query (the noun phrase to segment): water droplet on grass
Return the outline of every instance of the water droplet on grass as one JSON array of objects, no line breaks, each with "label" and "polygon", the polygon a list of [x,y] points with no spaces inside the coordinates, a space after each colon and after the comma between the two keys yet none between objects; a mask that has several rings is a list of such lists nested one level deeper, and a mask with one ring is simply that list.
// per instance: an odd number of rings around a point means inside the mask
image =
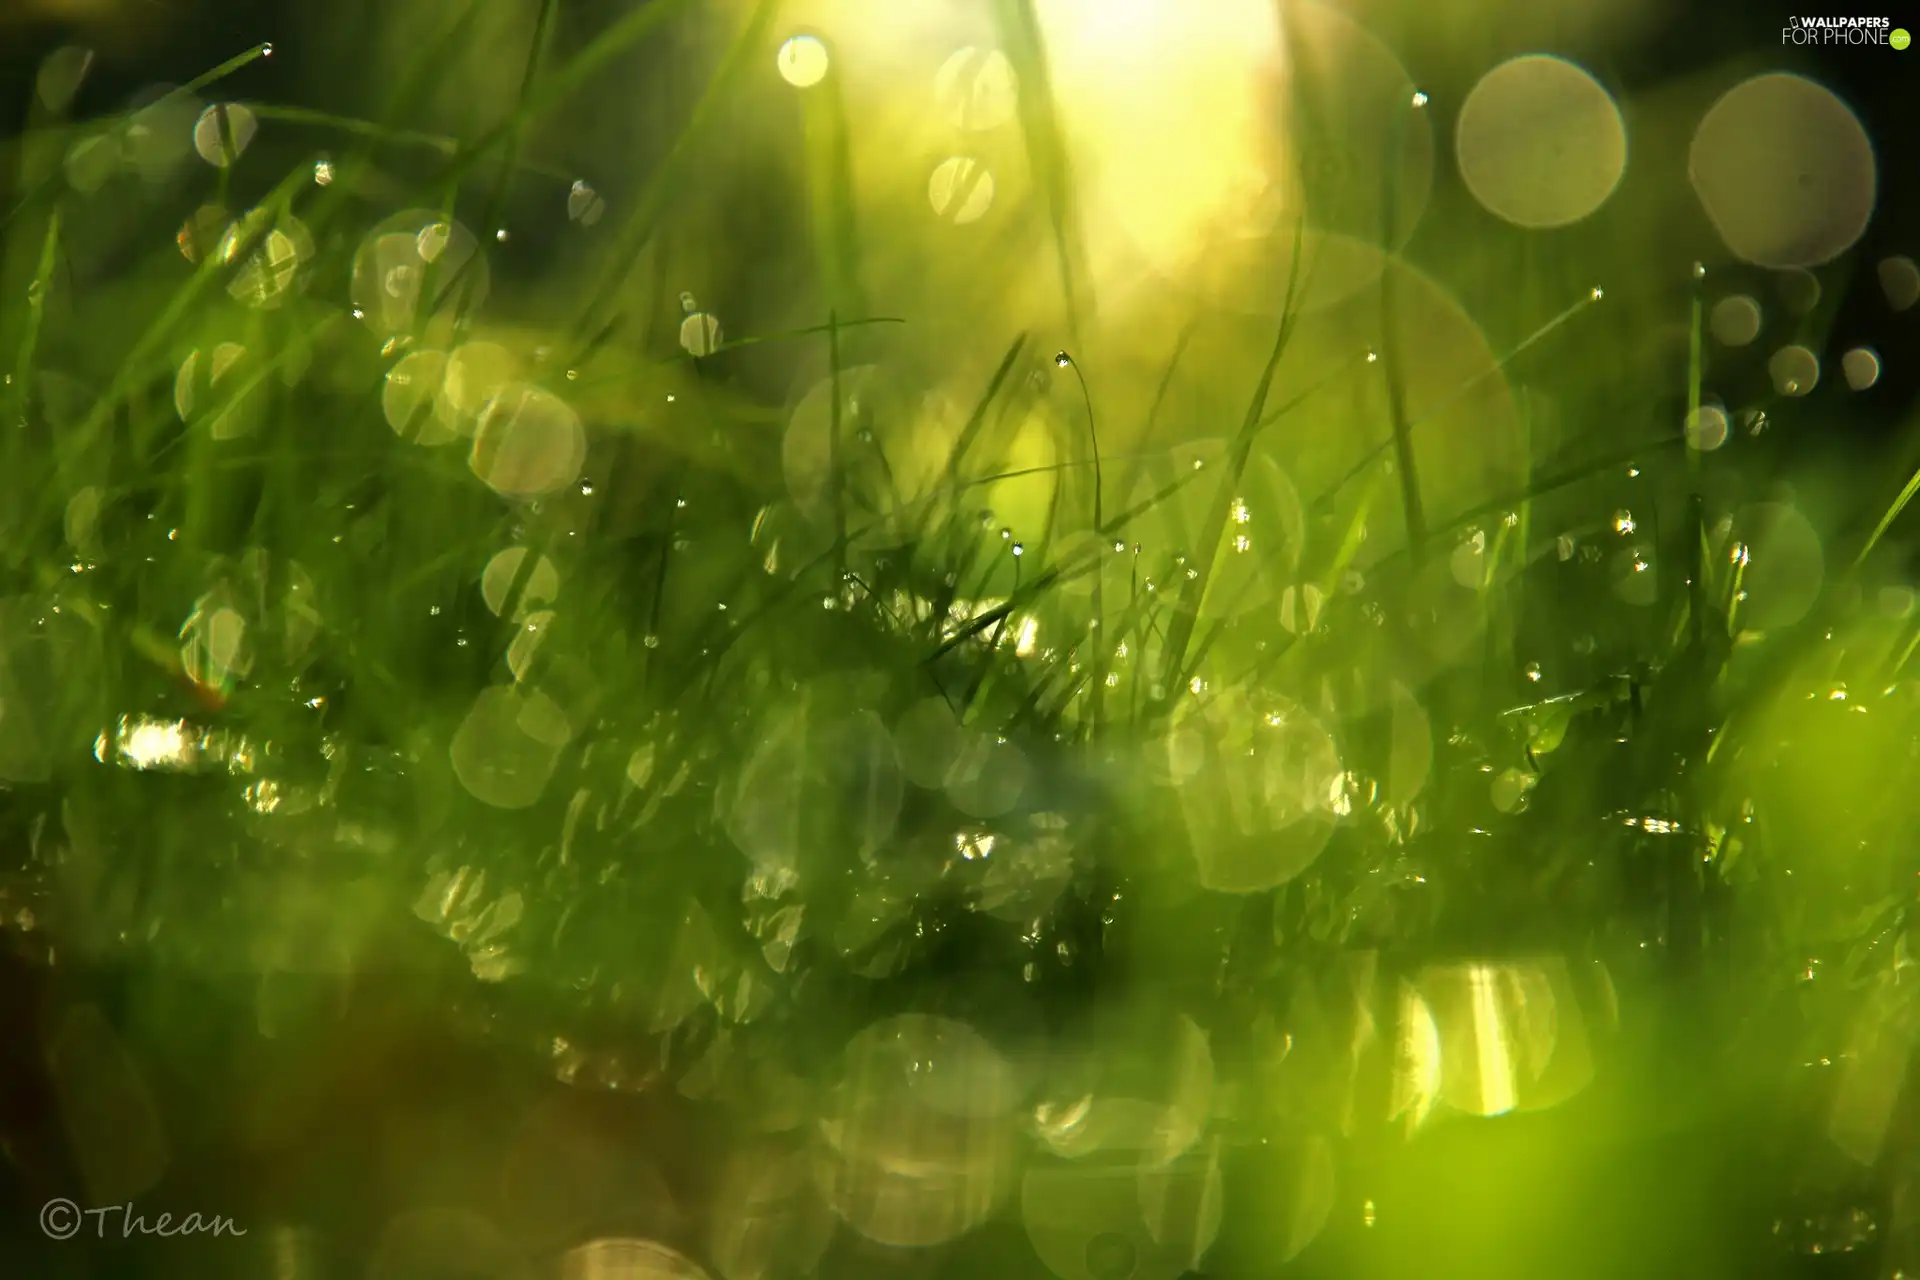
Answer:
[{"label": "water droplet on grass", "polygon": [[824,43],[815,36],[803,34],[792,37],[782,44],[776,59],[776,66],[783,80],[795,88],[811,88],[825,79],[830,69],[830,56]]}]

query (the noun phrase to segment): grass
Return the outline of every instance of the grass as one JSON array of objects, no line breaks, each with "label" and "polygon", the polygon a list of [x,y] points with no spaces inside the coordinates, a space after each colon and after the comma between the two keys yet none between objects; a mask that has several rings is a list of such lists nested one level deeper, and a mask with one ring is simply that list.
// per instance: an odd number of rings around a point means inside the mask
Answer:
[{"label": "grass", "polygon": [[[1797,593],[1806,573],[1746,514],[1772,477],[1689,449],[1665,420],[1698,413],[1715,368],[1698,281],[1684,302],[1685,385],[1633,387],[1618,431],[1554,439],[1527,416],[1524,480],[1457,497],[1434,439],[1493,386],[1556,392],[1604,303],[1596,288],[1444,392],[1411,385],[1399,268],[1380,276],[1375,347],[1323,361],[1301,336],[1315,259],[1305,221],[1286,229],[1287,289],[1273,317],[1164,323],[1144,374],[1107,342],[1039,16],[1022,0],[993,14],[1018,75],[1031,207],[997,244],[1042,244],[1063,298],[1013,339],[984,322],[967,352],[916,347],[941,299],[870,303],[872,262],[915,245],[856,182],[857,115],[832,78],[798,111],[811,314],[687,353],[659,341],[684,214],[726,187],[706,148],[767,78],[784,19],[771,1],[746,6],[683,126],[593,239],[588,278],[499,278],[490,304],[416,308],[409,332],[369,333],[345,291],[368,231],[403,204],[471,225],[481,250],[530,188],[564,190],[574,172],[542,156],[547,125],[698,6],[653,0],[561,60],[544,3],[514,101],[472,142],[401,124],[435,84],[430,58],[395,88],[385,121],[257,102],[264,141],[223,169],[187,169],[165,207],[250,206],[224,250],[182,263],[152,208],[114,226],[59,159],[85,137],[125,138],[131,117],[35,121],[7,219],[5,613],[0,615],[0,893],[20,955],[151,984],[119,1012],[135,1056],[162,1053],[159,988],[214,991],[244,1021],[287,979],[490,1027],[491,1060],[585,1084],[648,1081],[738,1123],[778,1071],[823,1091],[848,1037],[879,1015],[941,1011],[1015,1044],[1035,1025],[1067,1041],[1099,1010],[1178,1008],[1208,1039],[1230,1187],[1259,1143],[1330,1139],[1343,1175],[1419,1166],[1346,1044],[1383,1078],[1410,1020],[1397,985],[1462,961],[1603,971],[1618,1014],[1562,991],[1564,1025],[1588,1024],[1603,1085],[1483,1137],[1402,1200],[1435,1197],[1470,1161],[1615,1125],[1715,1134],[1780,1115],[1791,1064],[1884,994],[1906,965],[1912,623],[1861,607],[1863,589],[1888,580],[1919,473],[1830,531],[1817,599],[1764,635],[1742,622],[1748,592]],[[473,414],[458,429],[551,434],[423,448],[433,406],[390,424],[381,395],[400,358],[469,341],[498,344],[517,384],[543,388],[534,426]],[[1263,1247],[1332,1274],[1366,1244],[1304,1190],[1298,1240],[1278,1242],[1234,1199],[1214,1268],[1256,1274]],[[808,514],[784,471],[782,385],[824,371],[826,519]],[[249,307],[269,239],[296,217],[311,240],[294,284]],[[493,492],[490,457],[535,469],[577,428],[583,460],[534,492]],[[344,1016],[325,1000],[278,1012],[273,1035],[318,1054]],[[182,414],[175,372],[225,342],[242,350]],[[144,283],[115,293],[85,236],[134,244]],[[264,57],[256,47],[175,91],[189,100]],[[928,410],[914,379],[927,363],[965,409]],[[433,256],[421,250],[421,297],[454,297]],[[491,600],[486,567],[508,548],[525,551]],[[318,187],[312,141],[350,143]],[[368,200],[405,155],[404,201]],[[1354,428],[1359,445],[1316,456],[1317,436]],[[192,1068],[222,1080],[239,1069],[211,1049]],[[1251,523],[1259,569],[1233,567]],[[1656,587],[1631,594],[1644,548]]]}]

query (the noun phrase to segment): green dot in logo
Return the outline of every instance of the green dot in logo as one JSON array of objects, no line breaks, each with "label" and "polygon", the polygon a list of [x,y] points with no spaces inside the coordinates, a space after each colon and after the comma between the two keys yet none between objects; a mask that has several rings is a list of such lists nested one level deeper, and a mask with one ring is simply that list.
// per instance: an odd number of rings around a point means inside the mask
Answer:
[{"label": "green dot in logo", "polygon": [[1903,50],[1907,48],[1910,42],[1909,33],[1904,29],[1895,29],[1890,32],[1888,39],[1892,47],[1897,50]]}]

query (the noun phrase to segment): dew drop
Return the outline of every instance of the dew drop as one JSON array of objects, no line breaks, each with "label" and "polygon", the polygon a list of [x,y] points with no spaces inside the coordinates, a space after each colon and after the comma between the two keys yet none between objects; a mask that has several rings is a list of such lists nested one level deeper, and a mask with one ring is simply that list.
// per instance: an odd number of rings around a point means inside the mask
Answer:
[{"label": "dew drop", "polygon": [[270,58],[274,55],[274,46],[272,42],[263,42],[260,48],[260,56]]},{"label": "dew drop", "polygon": [[594,492],[594,486],[590,480],[582,480],[580,486],[580,491],[583,496],[591,496]]},{"label": "dew drop", "polygon": [[1697,261],[1692,264],[1692,277],[1696,280],[1705,279],[1706,271],[1705,265],[1701,262]]},{"label": "dew drop", "polygon": [[1423,91],[1417,90],[1412,94],[1411,101],[1411,105],[1415,108],[1421,108],[1428,104],[1430,100],[1428,94]]},{"label": "dew drop", "polygon": [[1016,557],[1021,557],[1024,553],[1024,548],[1022,544],[1018,543],[1014,543],[1011,548],[1012,554]]},{"label": "dew drop", "polygon": [[661,643],[658,636],[653,634],[649,634],[644,637],[643,643],[646,648],[650,650],[657,649]]},{"label": "dew drop", "polygon": [[1072,358],[1068,352],[1064,350],[1060,350],[1056,354],[1054,358],[1055,365],[1060,368],[1066,368],[1072,365]]},{"label": "dew drop", "polygon": [[792,37],[782,44],[777,56],[777,69],[782,78],[794,88],[810,88],[824,80],[830,68],[830,56],[824,44],[816,36],[801,34]]},{"label": "dew drop", "polygon": [[604,215],[606,206],[596,190],[584,180],[576,180],[570,188],[567,203],[568,216],[571,221],[585,227],[594,226]]},{"label": "dew drop", "polygon": [[498,243],[507,243],[510,238],[509,231],[504,228],[496,229],[495,238]]},{"label": "dew drop", "polygon": [[1598,286],[1594,286],[1590,292],[1590,299],[1594,301],[1602,300],[1604,296],[1604,289]]}]

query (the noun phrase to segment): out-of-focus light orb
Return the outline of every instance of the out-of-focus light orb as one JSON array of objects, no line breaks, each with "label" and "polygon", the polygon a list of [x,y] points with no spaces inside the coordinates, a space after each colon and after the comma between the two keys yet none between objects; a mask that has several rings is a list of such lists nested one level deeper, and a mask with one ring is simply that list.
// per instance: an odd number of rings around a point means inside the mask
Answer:
[{"label": "out-of-focus light orb", "polygon": [[1798,397],[1808,395],[1819,382],[1820,366],[1817,356],[1808,348],[1796,344],[1781,348],[1770,357],[1768,364],[1769,374],[1775,388],[1781,395]]},{"label": "out-of-focus light orb", "polygon": [[928,187],[929,202],[937,215],[957,225],[964,225],[977,221],[986,214],[993,202],[995,187],[993,176],[985,166],[972,158],[955,156],[946,159],[937,166],[930,177]]},{"label": "out-of-focus light orb", "polygon": [[1218,1080],[1209,1035],[1184,1013],[1168,1017],[1147,1007],[1127,1012],[1109,1022],[1110,1032],[1086,1051],[1080,1069],[1072,1069],[1032,1111],[1033,1131],[1051,1154],[1075,1161],[1110,1160],[1141,1168],[1165,1168],[1196,1150],[1212,1119]]},{"label": "out-of-focus light orb", "polygon": [[464,789],[487,806],[504,809],[524,809],[536,803],[549,783],[560,752],[572,738],[572,730],[562,709],[544,694],[495,685],[481,693],[449,743],[451,769]]},{"label": "out-of-focus light orb", "polygon": [[844,1074],[821,1130],[823,1148],[817,1175],[822,1196],[849,1226],[872,1241],[900,1248],[923,1248],[955,1239],[993,1216],[1007,1192],[1019,1157],[1013,1113],[1020,1097],[1013,1069],[994,1047],[964,1023],[910,1013],[874,1024],[847,1045]]},{"label": "out-of-focus light orb", "polygon": [[424,446],[444,444],[458,438],[458,433],[433,410],[443,392],[449,361],[447,354],[436,350],[417,350],[403,357],[386,375],[382,392],[383,416],[396,434]]},{"label": "out-of-focus light orb", "polygon": [[934,91],[941,111],[956,128],[969,131],[986,131],[1000,128],[1015,119],[1018,105],[1018,78],[1011,62],[1001,50],[968,45],[951,55],[936,73]]},{"label": "out-of-focus light orb", "polygon": [[180,166],[195,149],[196,124],[202,115],[202,104],[194,97],[168,85],[155,85],[143,91],[135,101],[136,108],[120,134],[120,158],[150,184],[160,184],[171,180]]},{"label": "out-of-focus light orb", "polygon": [[229,283],[229,294],[246,305],[263,310],[277,308],[295,283],[301,266],[314,256],[314,241],[302,222],[289,215],[283,215],[263,235],[260,228],[271,214],[265,209],[255,209],[226,230],[216,250],[217,261],[231,265],[245,252],[246,258]]},{"label": "out-of-focus light orb", "polygon": [[388,336],[407,332],[423,322],[448,321],[462,311],[470,313],[485,301],[490,281],[489,267],[476,239],[464,226],[430,210],[409,210],[382,221],[362,243],[355,256],[350,296],[362,319],[377,335]]},{"label": "out-of-focus light orb", "polygon": [[1877,275],[1889,307],[1896,312],[1902,312],[1911,308],[1920,300],[1920,268],[1911,257],[1893,256],[1882,260],[1877,267]]},{"label": "out-of-focus light orb", "polygon": [[502,496],[525,499],[543,496],[575,483],[584,465],[587,445],[583,424],[575,411],[557,396],[531,384],[512,384],[493,397],[479,418],[470,463],[473,473]]},{"label": "out-of-focus light orb", "polygon": [[782,1276],[813,1274],[835,1231],[833,1218],[813,1188],[810,1171],[800,1153],[777,1149],[747,1150],[728,1161],[713,1199],[714,1212],[710,1220],[707,1255],[725,1280],[774,1280]]},{"label": "out-of-focus light orb", "polygon": [[215,205],[207,205],[200,208],[186,219],[176,236],[176,242],[183,256],[191,263],[198,264],[216,249],[229,225],[229,219],[225,210]]},{"label": "out-of-focus light orb", "polygon": [[1166,740],[1169,776],[1178,788],[1201,886],[1219,893],[1261,892],[1289,881],[1313,863],[1331,837],[1337,818],[1342,770],[1337,746],[1328,731],[1304,708],[1280,698],[1236,688],[1210,697],[1182,697]]},{"label": "out-of-focus light orb", "polygon": [[209,164],[221,168],[229,167],[245,150],[257,132],[258,125],[254,113],[247,107],[237,104],[217,104],[207,108],[200,116],[193,129],[194,150]]},{"label": "out-of-focus light orb", "polygon": [[[489,561],[482,573],[481,584],[483,598],[489,611],[503,617],[512,583],[522,572],[529,553],[526,547],[512,547],[501,550]],[[558,593],[560,582],[557,570],[548,557],[540,556],[526,573],[526,582],[519,601],[519,611],[523,612],[553,601]]]},{"label": "out-of-focus light orb", "polygon": [[726,787],[719,801],[725,832],[758,873],[778,878],[792,875],[827,831],[837,846],[861,858],[871,858],[894,833],[904,796],[904,784],[895,745],[875,713],[847,708],[840,691],[822,682],[760,721],[755,749]]},{"label": "out-of-focus light orb", "polygon": [[1855,391],[1865,391],[1876,384],[1880,376],[1881,364],[1876,352],[1867,347],[1857,347],[1846,352],[1841,359],[1842,372],[1849,387]]},{"label": "out-of-focus light orb", "polygon": [[180,657],[184,673],[198,686],[224,692],[246,676],[251,667],[252,657],[248,625],[244,616],[232,607],[224,593],[217,591],[201,598],[180,629]]},{"label": "out-of-focus light orb", "polygon": [[484,341],[464,343],[447,357],[444,374],[434,400],[436,417],[444,429],[461,436],[472,436],[489,405],[518,375],[518,363],[513,354],[500,344]]},{"label": "out-of-focus light orb", "polygon": [[679,330],[679,343],[688,354],[698,358],[703,358],[714,354],[722,344],[724,334],[718,318],[708,313],[696,311],[684,317]]},{"label": "out-of-focus light orb", "polygon": [[1722,96],[1701,119],[1689,151],[1689,173],[1697,195],[1724,243],[1737,257],[1756,265],[1779,268],[1816,266],[1833,259],[1857,242],[1871,216],[1877,193],[1876,162],[1871,142],[1856,115],[1831,91],[1798,75],[1775,72],[1752,77]]},{"label": "out-of-focus light orb", "polygon": [[1623,120],[1610,94],[1588,72],[1560,58],[1529,54],[1500,64],[1478,82],[1463,104],[1456,127],[1456,150],[1462,177],[1474,197],[1495,215],[1524,228],[1545,229],[1569,225],[1592,215],[1612,195],[1625,171],[1628,147]]},{"label": "out-of-focus light orb", "polygon": [[1819,303],[1822,293],[1820,282],[1813,273],[1802,268],[1791,268],[1781,272],[1778,277],[1778,287],[1781,298],[1791,313],[1798,315],[1810,314]]},{"label": "out-of-focus light orb", "polygon": [[1789,626],[1803,618],[1817,600],[1824,578],[1824,552],[1821,538],[1808,519],[1792,506],[1782,503],[1762,503],[1745,508],[1735,516],[1735,532],[1744,555],[1741,580],[1745,598],[1740,604],[1738,619],[1744,629],[1765,632]]},{"label": "out-of-focus light orb", "polygon": [[[1240,1221],[1227,1246],[1235,1260],[1269,1259],[1275,1264],[1286,1264],[1299,1256],[1324,1232],[1339,1202],[1335,1147],[1330,1139],[1314,1133],[1263,1142],[1235,1165],[1234,1196],[1237,1203],[1261,1206],[1257,1219],[1246,1223],[1246,1235],[1240,1235]],[[1208,1259],[1208,1270],[1217,1274],[1236,1270],[1226,1258]]]},{"label": "out-of-focus light orb", "polygon": [[[795,404],[782,444],[782,471],[797,509],[815,528],[831,530],[835,522],[835,485],[850,538],[863,549],[879,549],[902,545],[934,504],[948,497],[943,484],[948,461],[966,421],[966,412],[942,394],[917,394],[889,369],[859,365],[815,383]],[[1054,463],[1053,438],[1040,420],[1026,419],[1006,431],[997,423],[976,441],[974,454],[981,473],[1012,472]],[[1038,472],[975,487],[968,496],[983,508],[1000,511],[1012,522],[1045,505],[1057,482],[1051,474]],[[836,383],[840,397],[837,444],[834,436]]]},{"label": "out-of-focus light orb", "polygon": [[791,86],[802,89],[814,87],[823,81],[829,73],[831,62],[827,47],[818,37],[802,34],[791,37],[781,45],[776,58],[776,63],[780,76]]},{"label": "out-of-focus light orb", "polygon": [[1441,1101],[1468,1115],[1488,1116],[1555,1106],[1587,1086],[1593,1075],[1591,1047],[1580,1003],[1566,962],[1555,958],[1540,961],[1435,965],[1423,972],[1418,981],[1418,997],[1431,1019],[1433,1038],[1420,1048],[1424,1052],[1437,1051],[1437,1084]]},{"label": "out-of-focus light orb", "polygon": [[597,224],[605,214],[606,204],[593,187],[583,180],[576,180],[570,189],[567,204],[569,220],[584,227],[591,227]]},{"label": "out-of-focus light orb", "polygon": [[981,820],[997,817],[1013,809],[1027,785],[1030,769],[1025,753],[1015,742],[998,740],[993,734],[968,732],[945,777],[945,788],[949,801],[961,812]]},{"label": "out-of-focus light orb", "polygon": [[1449,557],[1449,571],[1455,582],[1463,588],[1478,591],[1488,587],[1487,540],[1484,530],[1476,530],[1459,543]]},{"label": "out-of-focus light orb", "polygon": [[626,1238],[603,1238],[580,1245],[567,1252],[561,1260],[559,1280],[708,1280],[706,1271],[674,1250],[649,1240]]},{"label": "out-of-focus light orb", "polygon": [[1217,1151],[1208,1151],[1165,1167],[1138,1168],[1125,1160],[1036,1161],[1023,1178],[1019,1209],[1033,1250],[1053,1274],[1063,1280],[1172,1280],[1196,1270],[1218,1235],[1224,1215],[1225,1187]]},{"label": "out-of-focus light orb", "polygon": [[1714,405],[1703,405],[1689,415],[1685,425],[1685,434],[1689,448],[1702,452],[1714,451],[1726,443],[1730,431],[1729,421],[1724,409]]},{"label": "out-of-focus light orb", "polygon": [[[175,379],[174,400],[177,413],[183,423],[193,423],[199,414],[226,399],[222,388],[231,386],[228,379],[247,352],[242,345],[223,342],[205,354],[198,350],[189,353],[179,368]],[[251,421],[240,414],[238,405],[229,405],[209,426],[215,439],[230,439],[247,434]]]},{"label": "out-of-focus light orb", "polygon": [[1709,315],[1709,329],[1715,339],[1723,345],[1731,347],[1745,346],[1756,339],[1761,329],[1763,314],[1758,302],[1750,296],[1736,295],[1720,299],[1715,303]]},{"label": "out-of-focus light orb", "polygon": [[949,773],[965,746],[967,730],[961,725],[958,714],[944,697],[925,698],[907,709],[894,724],[892,732],[902,771],[909,781],[922,788],[937,789],[943,788]]}]

